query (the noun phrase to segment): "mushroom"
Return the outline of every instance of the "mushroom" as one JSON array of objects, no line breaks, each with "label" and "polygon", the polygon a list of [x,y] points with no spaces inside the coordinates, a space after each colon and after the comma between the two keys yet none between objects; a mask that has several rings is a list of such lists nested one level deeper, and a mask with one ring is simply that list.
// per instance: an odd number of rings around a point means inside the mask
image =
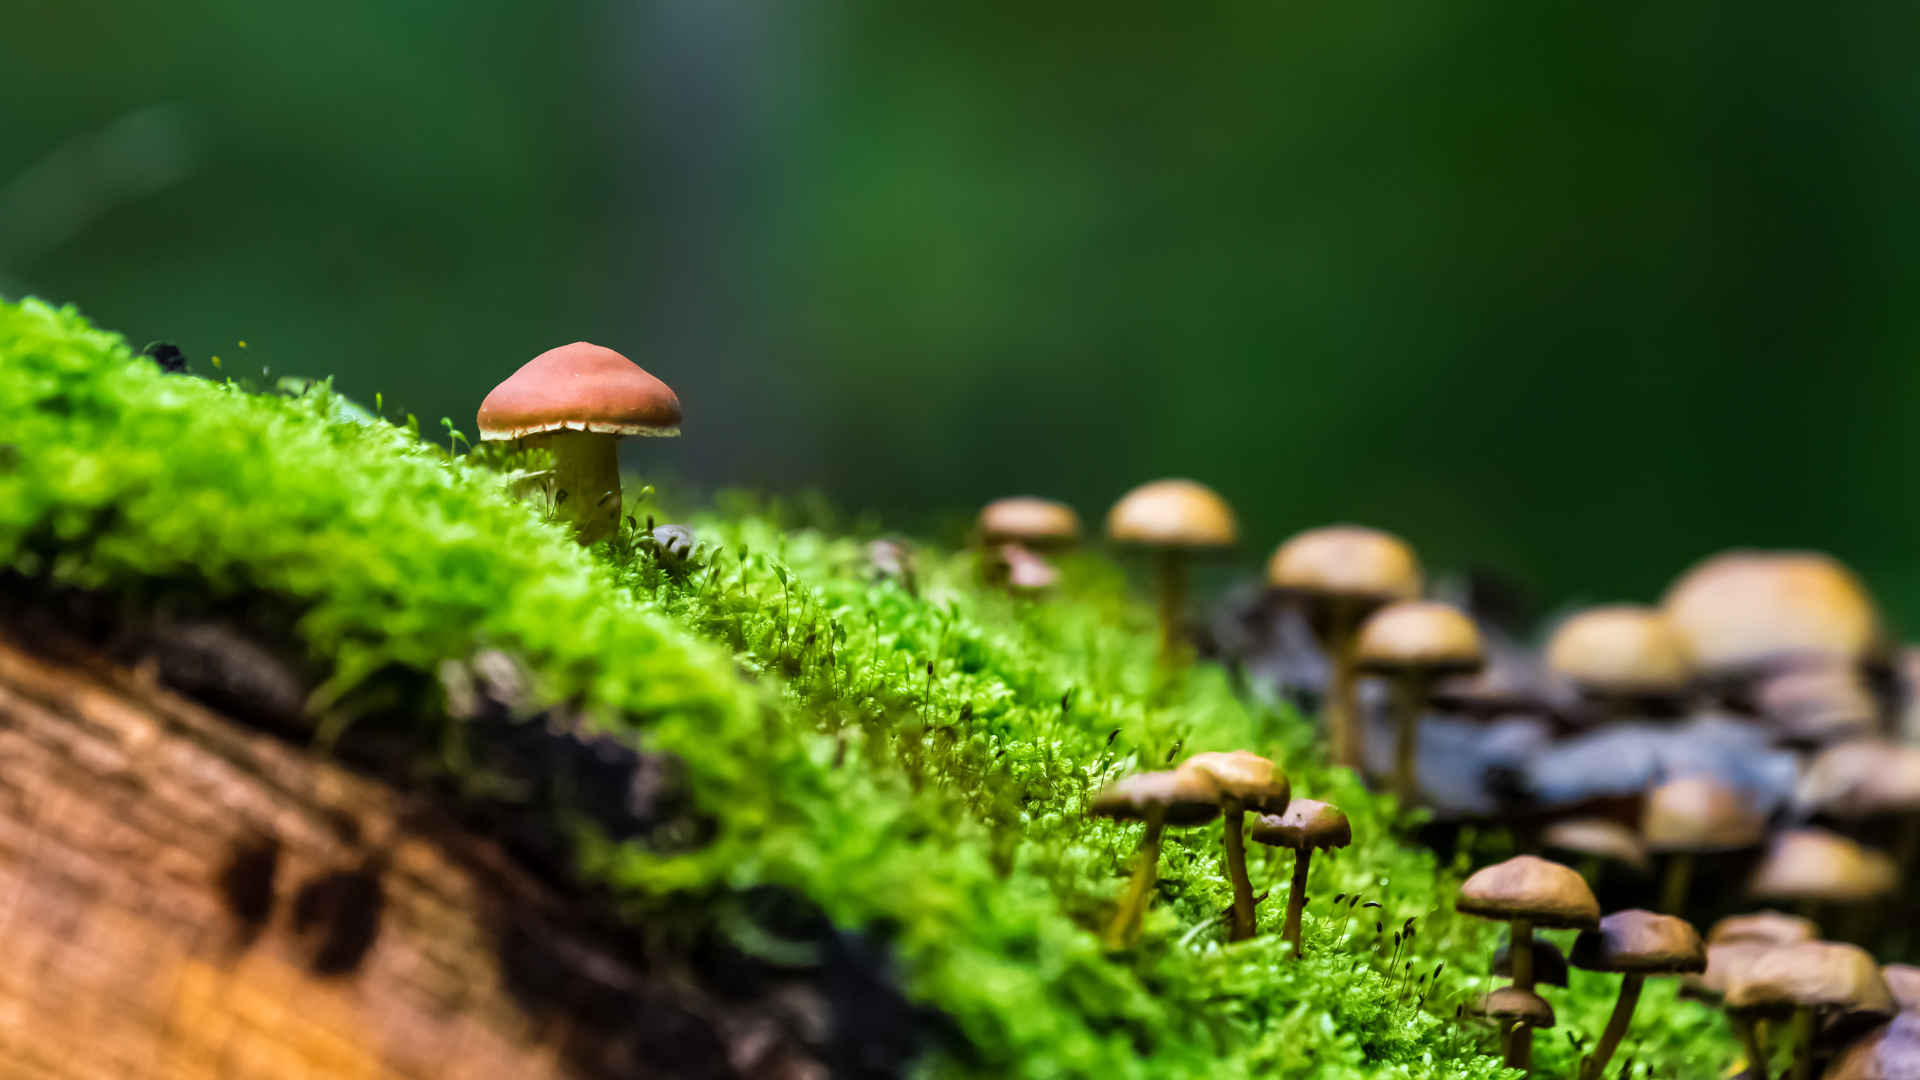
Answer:
[{"label": "mushroom", "polygon": [[1765,834],[1766,821],[1739,792],[1708,777],[1687,777],[1658,785],[1648,793],[1641,833],[1649,852],[1668,856],[1661,906],[1667,914],[1679,914],[1685,905],[1695,855],[1759,845]]},{"label": "mushroom", "polygon": [[1691,683],[1692,667],[1679,634],[1659,609],[1634,605],[1613,605],[1588,609],[1571,616],[1558,626],[1549,641],[1545,656],[1550,670],[1571,680],[1587,698],[1599,704],[1604,714],[1615,718],[1633,714],[1650,701],[1671,702],[1684,697]]},{"label": "mushroom", "polygon": [[1755,693],[1757,709],[1780,743],[1793,747],[1814,748],[1870,736],[1880,724],[1880,707],[1858,664],[1848,661],[1815,661],[1800,664],[1760,679]]},{"label": "mushroom", "polygon": [[522,447],[549,449],[554,461],[554,498],[558,516],[572,524],[577,542],[589,546],[615,532],[622,507],[617,448],[618,438],[629,435],[678,436],[681,406],[671,388],[613,350],[581,341],[541,353],[488,393],[477,414],[477,426],[484,440],[517,440]]},{"label": "mushroom", "polygon": [[1814,1014],[1842,1014],[1852,1023],[1891,1017],[1898,1011],[1892,993],[1871,956],[1857,946],[1817,941],[1771,950],[1758,957],[1733,980],[1726,993],[1727,1008],[1762,1015],[1790,1012],[1795,1036],[1793,1080],[1812,1080]]},{"label": "mushroom", "polygon": [[[1569,966],[1566,958],[1554,942],[1535,936],[1532,941],[1531,970],[1535,986],[1551,986],[1566,988],[1569,984]],[[1502,942],[1493,955],[1492,975],[1512,979],[1512,955],[1511,942]]]},{"label": "mushroom", "polygon": [[1581,1060],[1580,1080],[1598,1080],[1628,1030],[1644,981],[1647,976],[1701,974],[1707,967],[1706,951],[1695,928],[1678,918],[1630,908],[1604,917],[1596,930],[1583,931],[1576,940],[1568,961],[1585,970],[1620,973],[1623,977],[1615,1007],[1592,1053]]},{"label": "mushroom", "polygon": [[1770,910],[1723,918],[1713,925],[1706,939],[1709,946],[1722,944],[1753,943],[1777,947],[1794,945],[1819,938],[1819,928],[1811,920]]},{"label": "mushroom", "polygon": [[1908,1013],[1920,1012],[1920,967],[1897,963],[1884,965],[1881,970],[1900,1011]]},{"label": "mushroom", "polygon": [[1354,649],[1361,625],[1372,612],[1388,603],[1416,598],[1421,590],[1421,572],[1411,548],[1392,534],[1357,526],[1334,526],[1309,530],[1293,537],[1276,549],[1266,569],[1270,586],[1303,600],[1305,613],[1332,668],[1323,708],[1334,764],[1361,769],[1366,759],[1363,730],[1356,712]]},{"label": "mushroom", "polygon": [[1237,524],[1231,509],[1219,495],[1202,484],[1186,479],[1167,479],[1144,484],[1127,493],[1111,508],[1106,523],[1108,536],[1117,543],[1146,546],[1155,550],[1159,612],[1162,632],[1161,661],[1170,663],[1177,659],[1186,603],[1186,559],[1192,551],[1230,547],[1237,541]]},{"label": "mushroom", "polygon": [[1896,820],[1893,856],[1903,873],[1913,865],[1920,852],[1920,748],[1874,740],[1843,742],[1819,754],[1810,765],[1796,793],[1796,805],[1804,812],[1817,812],[1845,821],[1887,817]]},{"label": "mushroom", "polygon": [[1219,805],[1224,818],[1224,846],[1235,899],[1229,941],[1241,941],[1256,935],[1255,903],[1246,866],[1244,825],[1246,811],[1263,815],[1280,815],[1287,812],[1291,791],[1287,777],[1278,771],[1272,761],[1244,750],[1195,754],[1179,767],[1206,775],[1217,786]]},{"label": "mushroom", "polygon": [[1609,818],[1578,818],[1555,822],[1544,829],[1540,839],[1544,846],[1581,855],[1591,864],[1583,870],[1583,876],[1592,884],[1597,880],[1599,859],[1607,859],[1622,863],[1642,874],[1650,873],[1650,859],[1639,835],[1619,822]]},{"label": "mushroom", "polygon": [[1679,632],[1700,671],[1715,675],[1749,677],[1769,667],[1810,657],[1859,659],[1876,645],[1879,634],[1878,617],[1859,579],[1837,561],[1822,553],[1734,551],[1712,557],[1689,570],[1671,586],[1662,601],[1663,610]]},{"label": "mushroom", "polygon": [[1494,990],[1482,999],[1479,1010],[1481,1014],[1495,1020],[1498,1024],[1504,1044],[1511,1046],[1521,1041],[1522,1034],[1530,1047],[1532,1030],[1538,1028],[1552,1028],[1555,1024],[1555,1015],[1550,1003],[1533,991],[1515,986],[1508,986]]},{"label": "mushroom", "polygon": [[1157,875],[1163,828],[1204,824],[1219,814],[1219,792],[1211,776],[1196,770],[1170,770],[1135,774],[1112,783],[1095,795],[1089,813],[1119,821],[1143,821],[1145,826],[1130,887],[1106,933],[1106,942],[1115,949],[1128,944],[1137,933]]},{"label": "mushroom", "polygon": [[982,551],[982,569],[988,580],[1003,582],[1018,591],[1034,591],[1050,586],[1055,579],[1055,572],[1042,556],[1071,549],[1079,543],[1081,528],[1077,513],[1065,503],[1025,496],[999,499],[982,508],[976,528]]},{"label": "mushroom", "polygon": [[1758,899],[1797,902],[1807,906],[1820,903],[1855,904],[1891,893],[1900,880],[1892,860],[1883,853],[1866,849],[1851,839],[1818,828],[1785,831],[1772,838],[1767,855],[1755,873],[1748,890]]},{"label": "mushroom", "polygon": [[1307,898],[1307,880],[1313,850],[1345,848],[1352,842],[1351,825],[1343,812],[1328,803],[1313,800],[1295,799],[1282,816],[1264,815],[1256,819],[1251,830],[1252,840],[1271,846],[1291,849],[1296,853],[1281,937],[1292,947],[1292,955],[1297,959],[1301,954],[1301,917]]},{"label": "mushroom", "polygon": [[1904,1010],[1892,1020],[1841,1050],[1822,1073],[1823,1080],[1913,1080],[1920,1077],[1920,1017]]},{"label": "mushroom", "polygon": [[1438,601],[1407,601],[1380,608],[1363,625],[1354,649],[1358,670],[1388,676],[1393,681],[1395,694],[1396,749],[1393,790],[1404,808],[1411,803],[1417,790],[1415,769],[1419,719],[1436,678],[1478,671],[1483,661],[1480,636],[1472,621],[1455,607]]},{"label": "mushroom", "polygon": [[[1582,876],[1568,867],[1533,856],[1521,855],[1479,870],[1462,885],[1456,904],[1457,910],[1491,920],[1509,922],[1514,988],[1530,991],[1535,981],[1531,963],[1534,927],[1593,929],[1599,927],[1599,905]],[[1529,1069],[1531,1060],[1531,1030],[1522,1028],[1514,1030],[1507,1044],[1506,1063],[1511,1068]]]}]

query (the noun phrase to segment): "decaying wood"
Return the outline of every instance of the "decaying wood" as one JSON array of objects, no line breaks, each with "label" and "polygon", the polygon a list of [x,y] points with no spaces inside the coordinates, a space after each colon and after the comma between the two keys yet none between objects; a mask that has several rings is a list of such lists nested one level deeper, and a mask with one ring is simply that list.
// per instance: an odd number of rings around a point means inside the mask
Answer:
[{"label": "decaying wood", "polygon": [[48,658],[0,642],[0,1075],[12,1080],[300,1080],[306,1078],[470,1080],[679,1075],[814,1078],[827,1074],[791,1033],[824,1023],[804,994],[742,1010],[658,984],[674,981],[569,932],[568,906],[484,841],[437,824],[407,797],[160,688],[151,671]]}]

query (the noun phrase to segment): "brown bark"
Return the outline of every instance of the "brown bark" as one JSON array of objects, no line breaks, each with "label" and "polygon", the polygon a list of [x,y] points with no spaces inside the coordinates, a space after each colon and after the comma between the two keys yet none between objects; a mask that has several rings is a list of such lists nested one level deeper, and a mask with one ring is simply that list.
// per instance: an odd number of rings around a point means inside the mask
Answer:
[{"label": "brown bark", "polygon": [[[491,843],[454,828],[414,799],[221,716],[158,686],[151,670],[45,658],[0,641],[0,1075],[21,1080],[297,1080],[301,1078],[468,1080],[700,1075],[819,1078],[826,1072],[802,1047],[820,1040],[821,1006],[800,988],[773,1003],[725,1004],[577,929],[584,921],[572,902],[523,871]],[[675,1068],[675,1054],[709,1057],[700,1067]]]}]

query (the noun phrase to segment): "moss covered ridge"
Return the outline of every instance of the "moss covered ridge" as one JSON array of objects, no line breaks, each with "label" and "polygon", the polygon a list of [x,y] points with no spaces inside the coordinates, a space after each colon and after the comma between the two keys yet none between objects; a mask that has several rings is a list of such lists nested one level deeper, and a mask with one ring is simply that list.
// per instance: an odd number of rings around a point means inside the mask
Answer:
[{"label": "moss covered ridge", "polygon": [[[1490,1030],[1455,1013],[1486,990],[1495,929],[1450,909],[1463,870],[1404,842],[1394,806],[1321,762],[1306,721],[1237,698],[1220,672],[1204,667],[1171,684],[1155,682],[1150,614],[1127,600],[1120,569],[1091,556],[1071,563],[1063,596],[1035,606],[975,588],[966,557],[923,551],[919,590],[871,578],[856,540],[819,528],[782,529],[774,516],[740,504],[694,520],[702,546],[690,562],[664,560],[633,527],[590,553],[571,543],[535,500],[515,501],[497,470],[351,408],[318,383],[278,393],[166,374],[75,312],[30,300],[0,307],[0,565],[31,578],[124,596],[179,582],[216,596],[273,595],[297,612],[297,636],[324,677],[307,704],[322,746],[375,709],[364,688],[396,669],[426,677],[492,649],[518,659],[538,701],[567,704],[589,729],[678,757],[709,831],[697,844],[614,839],[576,822],[582,872],[609,885],[635,919],[670,910],[728,923],[733,898],[760,884],[800,891],[843,927],[884,931],[908,995],[945,1013],[953,1033],[918,1063],[922,1075],[1056,1077],[1471,1077],[1499,1075]],[[1297,795],[1335,802],[1353,819],[1354,847],[1313,863],[1304,962],[1285,957],[1276,933],[1290,864],[1263,851],[1252,860],[1263,936],[1228,947],[1218,826],[1169,832],[1155,905],[1138,948],[1109,956],[1094,931],[1117,897],[1139,829],[1087,818],[1085,800],[1106,780],[1202,750],[1249,748],[1283,761]],[[1661,981],[1650,985],[1625,1055],[1662,1075],[1718,1075],[1736,1053],[1723,1022]],[[1611,1004],[1612,978],[1581,973],[1554,998],[1564,1030],[1597,1034]],[[416,710],[422,768],[458,778],[463,767],[442,697]],[[1575,1051],[1557,1033],[1541,1039],[1540,1072],[1570,1075]]]}]

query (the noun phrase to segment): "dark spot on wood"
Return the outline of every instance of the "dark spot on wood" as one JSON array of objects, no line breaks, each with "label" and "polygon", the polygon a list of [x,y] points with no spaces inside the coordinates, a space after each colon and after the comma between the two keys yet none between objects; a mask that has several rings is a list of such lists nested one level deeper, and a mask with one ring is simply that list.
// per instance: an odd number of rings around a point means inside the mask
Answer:
[{"label": "dark spot on wood", "polygon": [[377,872],[362,869],[333,871],[303,885],[294,901],[294,927],[297,932],[315,938],[310,968],[318,975],[345,975],[357,969],[376,940],[384,895]]},{"label": "dark spot on wood", "polygon": [[275,880],[281,848],[277,839],[259,834],[248,834],[233,843],[227,864],[220,873],[218,884],[229,911],[245,930],[249,938],[263,927],[270,916],[275,896]]}]

